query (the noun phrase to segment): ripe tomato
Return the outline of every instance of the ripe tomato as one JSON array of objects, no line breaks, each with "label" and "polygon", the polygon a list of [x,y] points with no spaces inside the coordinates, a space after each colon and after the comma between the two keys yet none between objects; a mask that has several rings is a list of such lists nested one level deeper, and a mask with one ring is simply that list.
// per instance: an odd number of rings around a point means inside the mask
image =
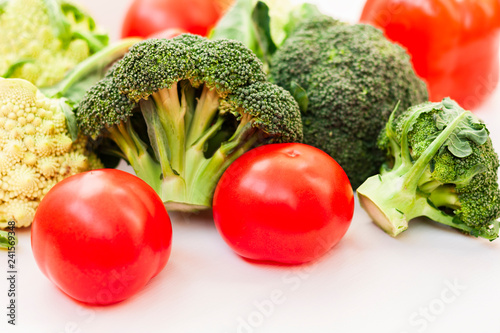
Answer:
[{"label": "ripe tomato", "polygon": [[36,262],[43,273],[64,292],[75,299],[86,303],[97,304],[108,304],[121,301],[133,295],[164,268],[170,255],[172,231],[169,217],[163,203],[153,189],[138,177],[120,170],[110,169],[101,169],[78,174],[65,179],[54,186],[42,200],[36,212],[31,232],[31,245]]},{"label": "ripe tomato", "polygon": [[221,16],[223,11],[217,0],[186,0],[182,1],[176,0],[134,0],[128,10],[122,28],[122,37],[146,37],[160,31],[170,28],[178,28],[186,31],[190,33],[206,36],[211,28],[215,25]]},{"label": "ripe tomato", "polygon": [[345,234],[352,219],[354,207],[353,190],[345,173],[336,161],[322,151],[309,145],[294,143],[265,145],[252,150],[239,157],[225,172],[218,183],[214,196],[213,205],[214,221],[219,232],[230,247],[238,254],[249,259],[295,264],[307,262],[318,258],[330,250]]},{"label": "ripe tomato", "polygon": [[177,28],[169,28],[164,30],[156,32],[151,35],[150,34],[147,38],[167,39],[170,39],[188,32],[184,30]]}]

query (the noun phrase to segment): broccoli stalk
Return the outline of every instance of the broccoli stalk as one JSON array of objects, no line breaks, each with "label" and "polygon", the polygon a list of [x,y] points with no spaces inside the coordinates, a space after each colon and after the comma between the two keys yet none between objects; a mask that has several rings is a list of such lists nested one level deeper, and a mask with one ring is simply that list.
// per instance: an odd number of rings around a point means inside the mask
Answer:
[{"label": "broccoli stalk", "polygon": [[[460,230],[466,233],[492,240],[498,237],[499,223],[495,220],[499,215],[499,206],[497,176],[498,158],[492,149],[488,133],[484,126],[470,111],[465,111],[448,98],[439,103],[425,103],[411,108],[396,119],[393,112],[378,143],[390,153],[392,168],[385,166],[379,175],[368,178],[357,190],[360,203],[376,224],[393,237],[408,229],[408,221],[418,217],[426,217],[432,220]],[[476,200],[490,203],[482,208],[468,198],[471,193]]]},{"label": "broccoli stalk", "polygon": [[300,140],[302,135],[300,115],[297,104],[291,95],[283,89],[266,81],[261,62],[240,42],[225,40],[210,41],[202,37],[186,34],[170,40],[151,39],[137,44],[131,48],[130,52],[109,71],[105,78],[90,89],[79,105],[76,113],[78,122],[83,131],[101,143],[100,148],[101,152],[124,158],[132,167],[138,176],[154,188],[169,209],[190,211],[211,207],[212,195],[218,180],[226,168],[237,158],[254,146],[274,142],[291,142]]}]

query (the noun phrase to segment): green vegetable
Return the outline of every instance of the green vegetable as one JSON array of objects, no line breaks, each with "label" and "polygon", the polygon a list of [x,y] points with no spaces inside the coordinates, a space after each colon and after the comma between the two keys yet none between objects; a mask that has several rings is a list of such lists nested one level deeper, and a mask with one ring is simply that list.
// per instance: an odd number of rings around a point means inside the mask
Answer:
[{"label": "green vegetable", "polygon": [[236,0],[234,4],[220,20],[210,34],[210,39],[229,39],[241,41],[257,55],[264,65],[264,71],[268,72],[272,55],[288,36],[294,31],[296,23],[308,17],[314,16],[319,14],[319,10],[314,5],[306,3],[294,6],[287,0],[266,0],[262,1],[252,0]]},{"label": "green vegetable", "polygon": [[126,159],[135,170],[136,174],[153,187],[170,209],[193,210],[210,207],[214,188],[223,171],[238,157],[251,148],[265,143],[299,141],[302,137],[302,127],[297,103],[287,91],[266,81],[261,63],[255,55],[240,42],[227,40],[211,41],[198,36],[186,34],[169,40],[163,39],[151,39],[136,44],[124,58],[117,63],[100,82],[90,89],[81,102],[76,112],[77,120],[82,131],[102,142],[101,149]]},{"label": "green vegetable", "polygon": [[392,236],[396,236],[408,228],[408,221],[418,217],[426,217],[474,236],[494,240],[499,236],[499,222],[495,220],[500,216],[500,193],[497,181],[498,157],[494,150],[485,125],[470,112],[464,110],[455,102],[448,98],[439,103],[425,103],[409,108],[398,116],[392,115],[380,137],[378,145],[388,153],[388,160],[380,174],[369,178],[357,190],[360,203],[372,218],[375,223]]},{"label": "green vegetable", "polygon": [[97,29],[94,20],[86,13],[74,5],[64,0],[5,0],[0,3],[0,29],[2,33],[0,37],[0,76],[7,78],[22,78],[28,80],[39,87],[51,86],[63,79],[67,72],[89,56],[103,49],[108,43],[108,36]]},{"label": "green vegetable", "polygon": [[31,83],[22,79],[0,79],[0,228],[8,227],[9,221],[15,221],[16,227],[25,227],[30,225],[33,219],[35,211],[45,194],[59,181],[74,174],[92,169],[102,168],[101,162],[86,149],[86,138],[80,137],[74,142],[69,130],[68,119],[64,111],[66,100],[49,98],[45,96]]},{"label": "green vegetable", "polygon": [[[0,248],[7,248],[11,247],[11,243],[9,240],[8,231],[6,231],[0,230]],[[17,240],[16,241],[17,243]]]},{"label": "green vegetable", "polygon": [[88,88],[104,76],[107,68],[125,53],[132,44],[136,43],[139,39],[125,39],[103,49],[78,64],[56,85],[40,90],[30,82],[22,79],[8,79],[0,78],[0,228],[6,228],[8,221],[14,220],[17,227],[29,226],[40,201],[52,186],[68,176],[91,169],[104,167],[98,158],[88,150],[88,139],[79,135],[73,108]]},{"label": "green vegetable", "polygon": [[358,187],[365,179],[377,172],[384,159],[383,153],[376,147],[376,139],[395,105],[400,101],[403,108],[426,101],[428,97],[426,86],[414,73],[408,54],[400,47],[388,41],[379,30],[367,25],[342,23],[327,16],[317,16],[306,20],[299,25],[274,55],[271,68],[271,76],[277,84],[292,92],[301,106],[304,129],[304,143],[317,147],[332,156],[345,170],[354,188]]}]

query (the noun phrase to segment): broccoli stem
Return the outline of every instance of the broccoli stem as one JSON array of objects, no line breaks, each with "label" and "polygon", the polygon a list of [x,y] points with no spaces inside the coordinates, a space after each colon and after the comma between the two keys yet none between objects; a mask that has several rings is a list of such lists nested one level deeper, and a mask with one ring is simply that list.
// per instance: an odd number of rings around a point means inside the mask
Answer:
[{"label": "broccoli stem", "polygon": [[[228,118],[224,111],[218,114],[220,98],[215,90],[204,86],[195,108],[195,90],[184,81],[153,93],[149,99],[140,101],[139,105],[146,124],[150,144],[155,154],[156,160],[147,153],[147,148],[134,132],[130,121],[111,130],[112,137],[122,150],[139,177],[148,179],[148,184],[152,185],[168,207],[174,206],[178,210],[186,209],[191,210],[211,207],[212,195],[217,182],[224,171],[233,161],[253,146],[262,138],[255,134],[256,130],[253,126],[252,116],[243,112],[240,118],[238,126],[232,136],[218,148],[211,157],[204,156],[208,141],[219,132]],[[149,178],[141,176],[150,169],[154,170],[154,176]],[[137,147],[133,152],[128,146]]]},{"label": "broccoli stem", "polygon": [[198,139],[209,127],[218,110],[219,106],[219,96],[216,90],[208,87],[205,84],[203,87],[202,93],[199,99],[192,119],[187,133],[186,145],[188,147],[198,140]]},{"label": "broccoli stem", "polygon": [[189,183],[192,190],[196,186],[196,191],[191,191],[189,199],[195,202],[204,202],[211,207],[212,192],[223,173],[235,160],[252,147],[259,141],[258,135],[255,135],[255,130],[252,125],[251,116],[247,114],[243,114],[240,120],[240,124],[231,138],[220,146],[210,159],[204,161],[193,176]]},{"label": "broccoli stem", "polygon": [[468,226],[464,223],[457,223],[455,218],[429,205],[422,205],[421,209],[423,213],[421,216],[424,216],[434,221],[460,230],[467,234],[473,235],[477,237],[481,237],[487,239],[491,241],[496,239],[498,237],[499,225],[499,221],[493,221],[492,227],[489,232],[479,232]]},{"label": "broccoli stem", "polygon": [[140,100],[140,109],[147,125],[148,135],[152,147],[155,154],[156,158],[160,163],[163,177],[168,177],[176,175],[172,169],[170,163],[170,149],[168,143],[168,139],[161,123],[155,102],[150,99],[148,100]]},{"label": "broccoli stem", "polygon": [[[183,176],[185,162],[184,158],[185,148],[185,131],[184,116],[185,110],[181,106],[178,94],[177,84],[173,84],[171,88],[162,89],[156,92],[151,95],[156,104],[156,113],[163,128],[169,150],[168,160],[171,168],[175,174]],[[161,163],[167,162],[167,160],[160,159]]]},{"label": "broccoli stem", "polygon": [[142,179],[158,192],[160,183],[161,173],[160,165],[153,159],[147,151],[147,146],[139,137],[132,127],[131,122],[129,121],[125,123],[122,122],[112,127],[108,128],[109,136],[118,146],[128,162],[132,166],[138,177]]},{"label": "broccoli stem", "polygon": [[458,209],[462,207],[460,203],[459,198],[455,191],[455,187],[450,185],[443,185],[433,190],[430,194],[428,198],[436,207],[446,207],[452,209]]}]

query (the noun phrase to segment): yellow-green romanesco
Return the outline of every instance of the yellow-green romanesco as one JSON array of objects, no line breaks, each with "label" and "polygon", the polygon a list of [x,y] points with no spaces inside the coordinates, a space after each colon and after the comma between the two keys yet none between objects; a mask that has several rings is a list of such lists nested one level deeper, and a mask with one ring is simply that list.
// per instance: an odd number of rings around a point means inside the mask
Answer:
[{"label": "yellow-green romanesco", "polygon": [[93,154],[86,150],[87,139],[81,136],[73,142],[67,123],[67,119],[62,106],[65,100],[47,98],[30,82],[20,79],[6,79],[0,78],[0,228],[5,228],[9,220],[15,220],[17,227],[29,226],[40,201],[47,192],[58,182],[65,178],[77,173],[93,169],[102,168],[100,160]]},{"label": "yellow-green romanesco", "polygon": [[108,36],[99,32],[96,28],[94,20],[76,6],[64,0],[5,0],[0,2],[0,66],[0,77],[23,78],[33,83],[38,87],[44,87],[51,86],[62,80],[66,73],[91,55],[105,47],[108,43]]}]

